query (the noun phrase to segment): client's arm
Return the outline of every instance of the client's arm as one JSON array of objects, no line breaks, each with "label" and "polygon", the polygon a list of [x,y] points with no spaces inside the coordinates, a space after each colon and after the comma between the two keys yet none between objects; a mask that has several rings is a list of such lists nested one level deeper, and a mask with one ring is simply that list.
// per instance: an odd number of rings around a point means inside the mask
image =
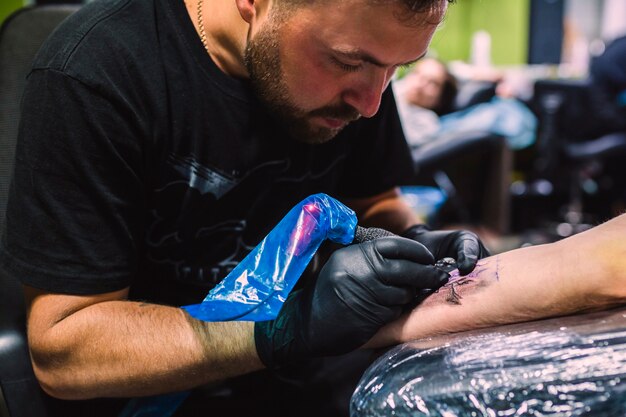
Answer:
[{"label": "client's arm", "polygon": [[449,283],[401,318],[383,328],[368,342],[367,347],[378,347],[440,334],[561,315],[582,311],[600,310],[626,302],[626,214],[590,230],[555,243],[519,249],[481,260],[474,271],[467,276],[461,277],[453,273]]}]

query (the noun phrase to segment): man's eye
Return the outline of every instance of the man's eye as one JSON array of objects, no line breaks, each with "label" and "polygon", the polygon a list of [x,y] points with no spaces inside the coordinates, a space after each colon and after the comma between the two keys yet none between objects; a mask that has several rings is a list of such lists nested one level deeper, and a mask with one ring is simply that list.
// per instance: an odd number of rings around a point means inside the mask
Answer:
[{"label": "man's eye", "polygon": [[362,64],[355,65],[351,64],[347,64],[334,57],[330,57],[333,63],[344,71],[349,72],[354,72],[358,71],[362,68]]}]

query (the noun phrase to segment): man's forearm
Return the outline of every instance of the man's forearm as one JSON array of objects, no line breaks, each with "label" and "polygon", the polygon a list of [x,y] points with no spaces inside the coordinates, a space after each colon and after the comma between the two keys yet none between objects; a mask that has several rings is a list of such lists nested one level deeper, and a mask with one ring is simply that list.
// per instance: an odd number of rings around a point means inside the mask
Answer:
[{"label": "man's forearm", "polygon": [[400,234],[413,225],[423,222],[405,202],[401,197],[399,189],[395,188],[384,193],[382,193],[370,199],[348,201],[345,203],[356,212],[361,226],[384,228],[396,234]]},{"label": "man's forearm", "polygon": [[[106,301],[89,306],[71,314],[42,333],[40,329],[29,329],[38,333],[36,340],[30,339],[31,350],[36,373],[45,390],[57,397],[68,399],[82,399],[96,397],[122,397],[150,395],[181,390],[252,371],[263,367],[256,354],[253,337],[253,324],[248,322],[206,323],[194,320],[181,309],[170,307],[126,301]],[[28,324],[36,327],[37,323]]]},{"label": "man's forearm", "polygon": [[434,335],[573,313],[581,311],[601,309],[626,302],[626,242],[623,236],[626,230],[626,216],[623,215],[596,228],[557,243],[520,249],[481,260],[474,271],[466,277],[453,277],[448,284],[400,319],[382,329],[367,346],[382,346]]}]

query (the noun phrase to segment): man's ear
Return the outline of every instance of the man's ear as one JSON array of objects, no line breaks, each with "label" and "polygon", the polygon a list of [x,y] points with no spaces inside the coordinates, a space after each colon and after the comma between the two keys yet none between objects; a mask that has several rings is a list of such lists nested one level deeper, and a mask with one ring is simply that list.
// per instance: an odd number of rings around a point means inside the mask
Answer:
[{"label": "man's ear", "polygon": [[237,7],[242,18],[249,24],[253,21],[257,14],[258,0],[235,0]]}]

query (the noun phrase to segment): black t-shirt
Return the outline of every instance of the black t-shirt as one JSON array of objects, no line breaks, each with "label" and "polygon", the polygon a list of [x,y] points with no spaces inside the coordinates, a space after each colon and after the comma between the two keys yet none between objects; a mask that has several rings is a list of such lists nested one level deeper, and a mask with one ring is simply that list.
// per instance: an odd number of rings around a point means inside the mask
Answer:
[{"label": "black t-shirt", "polygon": [[0,253],[0,265],[27,285],[54,292],[77,294],[103,293],[131,286],[131,298],[177,305],[196,303],[275,226],[291,207],[310,194],[323,192],[337,198],[370,196],[409,181],[414,173],[390,89],[385,93],[377,116],[352,123],[337,138],[323,145],[307,145],[287,136],[258,103],[246,82],[225,75],[214,64],[202,46],[182,0],[102,0],[88,4],[70,18],[48,39],[36,59],[25,90],[14,177],[7,212],[7,225]]}]

